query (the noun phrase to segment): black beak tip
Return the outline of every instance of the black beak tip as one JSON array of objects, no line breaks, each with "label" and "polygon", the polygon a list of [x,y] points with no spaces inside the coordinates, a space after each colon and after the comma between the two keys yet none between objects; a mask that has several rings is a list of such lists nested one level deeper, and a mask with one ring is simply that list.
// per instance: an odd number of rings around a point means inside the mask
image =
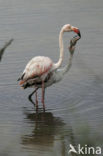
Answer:
[{"label": "black beak tip", "polygon": [[78,35],[81,39],[81,34],[79,30]]}]

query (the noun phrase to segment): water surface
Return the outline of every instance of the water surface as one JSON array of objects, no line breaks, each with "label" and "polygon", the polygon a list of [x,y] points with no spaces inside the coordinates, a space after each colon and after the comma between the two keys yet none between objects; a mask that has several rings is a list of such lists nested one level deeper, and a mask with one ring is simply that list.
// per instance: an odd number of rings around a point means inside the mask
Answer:
[{"label": "water surface", "polygon": [[[38,0],[5,0],[7,1],[0,0],[0,47],[11,38],[15,38],[12,44],[5,52],[2,62],[0,62],[0,155],[3,156],[45,156],[68,156],[69,144],[73,144],[76,148],[78,144],[92,146],[99,146],[103,148],[103,74],[103,19],[103,0],[63,0],[48,1],[46,0],[42,1]],[[58,59],[59,53],[58,36],[61,26],[67,23],[69,23],[80,28],[82,36],[81,40],[78,42],[73,60],[73,64],[71,69],[61,82],[47,89],[46,94],[46,113],[43,113],[41,109],[38,114],[34,111],[34,107],[27,99],[28,94],[32,92],[32,89],[22,90],[18,85],[16,81],[23,70],[26,64],[33,56],[40,55],[49,56],[55,63]],[[69,33],[64,35],[65,51],[64,65],[67,62],[69,53],[68,53],[67,49],[70,38],[75,34]],[[38,107],[42,108],[41,101]]]}]

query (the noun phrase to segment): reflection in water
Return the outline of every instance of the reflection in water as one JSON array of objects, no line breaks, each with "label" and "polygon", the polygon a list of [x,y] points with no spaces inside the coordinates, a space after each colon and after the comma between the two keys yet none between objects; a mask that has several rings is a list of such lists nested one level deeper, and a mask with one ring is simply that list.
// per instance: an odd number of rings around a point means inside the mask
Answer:
[{"label": "reflection in water", "polygon": [[[100,148],[102,144],[98,135],[92,135],[90,130],[90,126],[85,124],[86,125],[81,124],[77,125],[77,129],[75,131],[72,124],[72,127],[70,123],[68,128],[66,125],[60,117],[56,117],[50,112],[43,112],[39,110],[39,112],[33,113],[31,113],[27,111],[25,113],[26,117],[25,121],[26,127],[24,126],[25,129],[21,138],[21,143],[23,147],[24,150],[30,150],[33,152],[34,150],[37,154],[41,155],[40,151],[42,154],[46,152],[49,154],[50,154],[50,152],[55,155],[68,156],[76,156],[79,154],[73,153],[68,153],[70,147],[68,146],[71,144],[74,146],[77,151],[78,151],[78,144],[82,145],[80,146],[83,147],[84,147],[83,152],[85,152],[85,145],[88,147],[93,147],[95,148],[97,144],[99,146],[98,142],[96,138],[98,137],[99,141],[99,143],[101,142]],[[25,130],[27,130],[26,132],[25,134]],[[92,151],[91,151],[91,155],[92,155]],[[90,154],[86,154],[86,155],[90,155]],[[30,130],[29,132],[27,131]]]},{"label": "reflection in water", "polygon": [[65,140],[62,138],[64,137],[62,132],[65,124],[59,117],[54,117],[52,113],[50,112],[43,112],[39,110],[38,112],[34,113],[26,112],[26,124],[30,125],[30,127],[32,127],[31,133],[30,131],[29,135],[27,131],[25,135],[22,135],[21,140],[24,150],[25,148],[28,149],[36,150],[37,153],[43,150],[43,151],[50,152],[50,150],[54,150],[54,152],[56,152],[58,151],[55,151],[54,146],[55,148],[59,146],[60,146],[61,149],[60,149],[59,153],[63,155],[64,155],[65,149],[64,142],[61,140]]}]

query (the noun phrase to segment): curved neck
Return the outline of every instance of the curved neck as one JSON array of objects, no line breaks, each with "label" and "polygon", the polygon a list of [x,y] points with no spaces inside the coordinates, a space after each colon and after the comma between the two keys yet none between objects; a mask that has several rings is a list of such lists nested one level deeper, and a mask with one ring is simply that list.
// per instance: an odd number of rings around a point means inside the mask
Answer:
[{"label": "curved neck", "polygon": [[72,61],[75,48],[71,49],[69,49],[70,54],[67,65],[63,68],[61,68],[57,69],[55,76],[55,83],[60,81],[64,76],[64,74],[66,74],[69,70],[72,64]]},{"label": "curved neck", "polygon": [[62,74],[64,75],[65,74],[68,72],[72,64],[73,54],[70,54],[69,58],[68,63],[62,70]]},{"label": "curved neck", "polygon": [[68,72],[72,64],[72,61],[75,49],[75,45],[74,47],[73,45],[69,47],[69,51],[70,55],[69,58],[68,63],[62,70],[62,74],[64,74]]},{"label": "curved neck", "polygon": [[59,35],[59,44],[60,52],[60,56],[58,61],[55,65],[55,69],[58,69],[61,65],[63,61],[64,53],[63,39],[63,35],[64,31],[62,28]]}]

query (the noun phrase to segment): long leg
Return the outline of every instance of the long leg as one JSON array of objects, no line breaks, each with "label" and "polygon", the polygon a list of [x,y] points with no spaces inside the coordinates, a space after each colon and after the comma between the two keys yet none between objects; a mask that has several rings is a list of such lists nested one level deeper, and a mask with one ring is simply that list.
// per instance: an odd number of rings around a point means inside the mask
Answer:
[{"label": "long leg", "polygon": [[33,94],[38,90],[38,86],[28,97],[29,101],[35,106],[35,104],[32,99]]},{"label": "long leg", "polygon": [[44,81],[42,81],[42,99],[43,109],[45,112],[45,101],[44,103],[45,96],[45,92]]},{"label": "long leg", "polygon": [[36,90],[35,95],[36,101],[35,99],[36,105],[37,110],[38,108],[38,99],[37,92]]}]

